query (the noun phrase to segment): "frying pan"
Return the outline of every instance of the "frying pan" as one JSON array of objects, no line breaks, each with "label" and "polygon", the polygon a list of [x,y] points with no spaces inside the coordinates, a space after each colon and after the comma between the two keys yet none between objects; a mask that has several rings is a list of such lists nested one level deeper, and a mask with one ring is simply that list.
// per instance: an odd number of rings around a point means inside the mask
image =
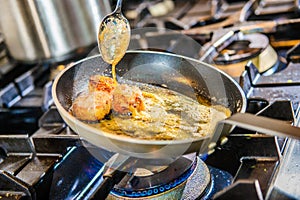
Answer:
[{"label": "frying pan", "polygon": [[[222,105],[228,107],[232,113],[244,113],[246,106],[246,99],[242,90],[236,82],[230,77],[217,69],[195,59],[168,53],[149,51],[128,51],[117,66],[117,73],[118,81],[125,80],[150,84],[167,88],[180,93],[196,100],[204,99],[215,105]],[[111,66],[104,62],[99,54],[79,61],[61,72],[54,81],[52,91],[54,102],[59,112],[66,123],[81,137],[85,140],[97,146],[110,151],[139,158],[151,158],[156,159],[175,158],[179,156],[193,152],[205,153],[209,144],[218,140],[220,136],[229,134],[232,127],[232,125],[221,124],[221,129],[218,133],[195,139],[173,140],[145,140],[107,133],[96,128],[92,127],[88,124],[77,119],[68,112],[75,97],[81,92],[87,90],[88,81],[91,75],[97,74],[110,75],[111,71]]]}]

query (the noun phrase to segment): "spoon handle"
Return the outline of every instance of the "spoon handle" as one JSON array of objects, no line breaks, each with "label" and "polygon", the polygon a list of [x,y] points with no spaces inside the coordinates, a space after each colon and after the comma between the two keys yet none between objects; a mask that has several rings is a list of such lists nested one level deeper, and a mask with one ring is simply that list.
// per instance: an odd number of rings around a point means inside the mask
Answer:
[{"label": "spoon handle", "polygon": [[117,12],[121,13],[122,1],[123,0],[118,0],[116,5],[115,12]]}]

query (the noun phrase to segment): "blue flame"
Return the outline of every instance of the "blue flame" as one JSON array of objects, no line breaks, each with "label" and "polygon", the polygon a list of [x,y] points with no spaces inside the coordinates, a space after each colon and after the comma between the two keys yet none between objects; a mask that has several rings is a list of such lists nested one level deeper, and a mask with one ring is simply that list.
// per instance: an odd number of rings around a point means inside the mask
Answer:
[{"label": "blue flame", "polygon": [[174,188],[182,183],[188,179],[195,169],[196,167],[196,162],[194,162],[190,169],[189,169],[184,173],[176,179],[171,182],[165,184],[159,185],[153,187],[140,190],[133,190],[127,189],[115,188],[110,192],[114,195],[124,197],[131,197],[135,198],[142,197],[148,197],[153,195],[157,195],[168,191]]}]

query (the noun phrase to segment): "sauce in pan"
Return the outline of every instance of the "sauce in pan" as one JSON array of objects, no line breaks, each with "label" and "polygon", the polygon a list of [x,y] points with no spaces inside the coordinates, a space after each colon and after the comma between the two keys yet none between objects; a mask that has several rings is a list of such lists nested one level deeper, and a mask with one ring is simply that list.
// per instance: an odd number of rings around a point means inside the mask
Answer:
[{"label": "sauce in pan", "polygon": [[[219,105],[213,106],[198,102],[198,101],[174,91],[160,87],[147,84],[135,83],[134,85],[120,84],[113,90],[110,112],[102,119],[91,122],[89,122],[90,125],[108,133],[127,136],[128,137],[151,140],[177,140],[202,137],[213,132],[217,122],[230,116],[231,112],[228,108]],[[107,109],[106,103],[103,108]],[[73,115],[78,114],[73,111]]]}]

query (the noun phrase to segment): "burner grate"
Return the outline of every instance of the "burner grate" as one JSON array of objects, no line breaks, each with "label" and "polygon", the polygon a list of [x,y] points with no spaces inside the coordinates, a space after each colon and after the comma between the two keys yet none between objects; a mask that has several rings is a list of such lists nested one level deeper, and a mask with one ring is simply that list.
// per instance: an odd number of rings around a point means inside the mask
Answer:
[{"label": "burner grate", "polygon": [[[214,154],[210,155],[205,162],[209,165],[228,172],[234,176],[233,184],[224,190],[222,190],[214,196],[215,199],[232,198],[230,199],[239,198],[244,198],[246,199],[252,196],[256,199],[263,199],[266,197],[270,187],[271,182],[274,178],[283,153],[285,151],[287,139],[274,137],[269,136],[236,128],[228,138],[228,142],[222,146],[217,148]],[[271,116],[278,119],[284,120],[290,123],[294,122],[294,111],[289,101],[280,101],[271,104],[257,114],[259,115],[266,116]]]}]

